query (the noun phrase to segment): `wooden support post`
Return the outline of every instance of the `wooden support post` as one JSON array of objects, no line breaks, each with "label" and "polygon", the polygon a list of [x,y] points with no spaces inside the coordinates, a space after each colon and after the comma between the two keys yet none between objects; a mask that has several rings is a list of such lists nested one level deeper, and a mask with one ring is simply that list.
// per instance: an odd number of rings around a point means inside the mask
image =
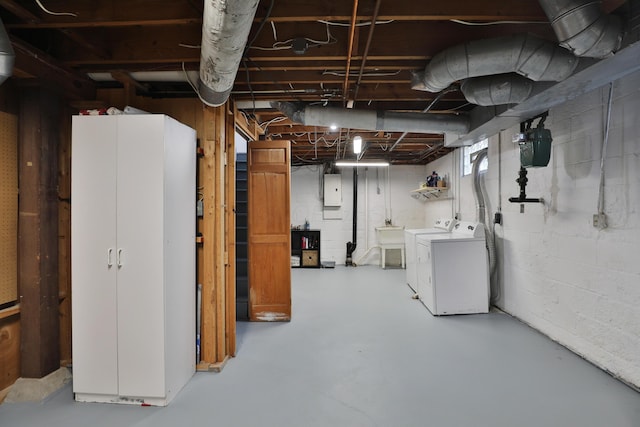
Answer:
[{"label": "wooden support post", "polygon": [[235,133],[235,121],[233,112],[227,107],[225,118],[226,132],[226,171],[225,178],[226,184],[225,188],[226,208],[226,227],[225,231],[227,244],[225,249],[226,273],[226,343],[227,353],[231,356],[235,356],[236,344],[236,238],[235,234],[236,224],[236,176],[235,141],[234,137]]},{"label": "wooden support post", "polygon": [[69,118],[61,122],[60,142],[58,154],[59,160],[58,199],[58,213],[59,217],[58,224],[59,278],[58,277],[60,325],[60,362],[62,366],[70,365],[72,361],[71,314],[71,206],[71,122],[72,110],[66,109],[63,116]]},{"label": "wooden support post", "polygon": [[224,106],[217,109],[215,117],[216,157],[215,184],[215,196],[216,200],[215,211],[215,272],[216,294],[216,321],[218,330],[216,347],[217,351],[217,361],[223,360],[227,354],[226,347],[226,308],[225,261],[224,254],[226,245],[225,240],[226,236],[225,231],[225,207],[226,203],[225,194],[225,163],[226,159],[225,140],[225,113],[226,109]]},{"label": "wooden support post", "polygon": [[42,378],[60,367],[58,295],[58,155],[60,113],[60,103],[58,98],[40,87],[25,87],[21,92],[19,122],[19,235],[18,242],[19,264],[19,289],[21,312],[21,377]]},{"label": "wooden support post", "polygon": [[201,363],[198,370],[209,370],[209,365],[223,362],[228,354],[225,339],[227,332],[225,325],[226,299],[224,250],[225,246],[224,232],[225,228],[224,213],[225,206],[224,175],[225,151],[225,107],[204,107],[204,134],[202,140],[204,154],[200,166],[200,184],[204,198],[205,213],[202,222],[202,232],[204,239],[202,254],[202,294]]}]

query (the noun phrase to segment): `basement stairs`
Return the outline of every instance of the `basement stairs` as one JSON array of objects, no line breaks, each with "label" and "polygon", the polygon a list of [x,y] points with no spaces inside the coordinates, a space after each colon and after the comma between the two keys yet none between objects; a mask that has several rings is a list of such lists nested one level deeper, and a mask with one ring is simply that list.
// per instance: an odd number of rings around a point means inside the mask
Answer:
[{"label": "basement stairs", "polygon": [[248,279],[248,222],[247,175],[247,153],[237,153],[236,156],[236,320],[249,320],[248,305],[249,286]]}]

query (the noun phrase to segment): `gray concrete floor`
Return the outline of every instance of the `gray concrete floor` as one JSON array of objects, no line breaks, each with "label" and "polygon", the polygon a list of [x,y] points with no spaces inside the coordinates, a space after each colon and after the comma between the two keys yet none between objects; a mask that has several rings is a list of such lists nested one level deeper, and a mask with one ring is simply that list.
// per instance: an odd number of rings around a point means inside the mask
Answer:
[{"label": "gray concrete floor", "polygon": [[351,426],[554,427],[640,427],[640,394],[513,318],[501,313],[433,318],[420,302],[411,299],[412,292],[404,282],[404,271],[367,266],[318,270],[293,269],[293,320],[289,323],[238,323],[238,355],[218,374],[198,373],[167,408],[138,407],[74,402],[69,384],[41,403],[14,403],[0,405],[0,426],[94,427],[109,426],[161,427],[166,426]]}]

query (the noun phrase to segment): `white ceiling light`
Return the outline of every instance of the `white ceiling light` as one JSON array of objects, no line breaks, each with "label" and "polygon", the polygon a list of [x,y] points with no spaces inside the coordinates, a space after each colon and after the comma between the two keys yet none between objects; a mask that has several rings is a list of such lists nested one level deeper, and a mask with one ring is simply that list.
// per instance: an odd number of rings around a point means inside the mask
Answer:
[{"label": "white ceiling light", "polygon": [[330,130],[335,131],[336,131],[338,127],[337,126],[336,124],[331,124],[330,126]]},{"label": "white ceiling light", "polygon": [[355,154],[359,154],[362,150],[362,137],[358,135],[353,138],[353,151]]},{"label": "white ceiling light", "polygon": [[389,163],[385,161],[367,162],[344,161],[338,161],[334,164],[338,167],[388,167]]}]

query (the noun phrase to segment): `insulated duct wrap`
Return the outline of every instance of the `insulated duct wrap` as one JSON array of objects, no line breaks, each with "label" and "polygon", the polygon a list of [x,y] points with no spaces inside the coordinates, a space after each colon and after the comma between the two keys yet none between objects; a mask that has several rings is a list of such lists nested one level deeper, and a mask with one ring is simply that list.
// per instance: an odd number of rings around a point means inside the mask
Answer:
[{"label": "insulated duct wrap", "polygon": [[10,41],[7,33],[3,24],[0,19],[0,85],[8,78],[12,75],[13,67],[15,58],[15,54]]},{"label": "insulated duct wrap", "polygon": [[548,18],[561,45],[571,51],[578,56],[601,58],[607,57],[619,49],[622,39],[622,26],[618,17],[605,14],[602,10],[600,1],[570,0],[539,0],[540,4]]},{"label": "insulated duct wrap", "polygon": [[201,51],[200,72],[198,83],[198,90],[201,100],[209,106],[220,106],[226,102],[231,92],[259,1],[255,0],[205,0],[204,5]]},{"label": "insulated duct wrap", "polygon": [[294,121],[298,123],[310,126],[329,126],[334,125],[345,128],[379,131],[421,133],[449,133],[464,134],[469,131],[469,122],[466,117],[444,114],[428,114],[405,112],[383,111],[349,109],[300,105],[286,102],[273,102],[272,106],[281,111]]},{"label": "insulated duct wrap", "polygon": [[415,73],[413,77],[413,89],[438,92],[446,88],[454,82],[472,77],[476,77],[510,73],[516,73],[535,81],[562,81],[571,75],[577,66],[578,60],[573,54],[555,44],[528,34],[473,41],[452,47],[434,56],[422,73]]},{"label": "insulated duct wrap", "polygon": [[527,99],[532,91],[534,83],[530,80],[514,73],[491,76],[487,76],[467,79],[461,85],[461,90],[467,100],[471,103],[483,106],[490,106],[508,104],[517,104]]}]

